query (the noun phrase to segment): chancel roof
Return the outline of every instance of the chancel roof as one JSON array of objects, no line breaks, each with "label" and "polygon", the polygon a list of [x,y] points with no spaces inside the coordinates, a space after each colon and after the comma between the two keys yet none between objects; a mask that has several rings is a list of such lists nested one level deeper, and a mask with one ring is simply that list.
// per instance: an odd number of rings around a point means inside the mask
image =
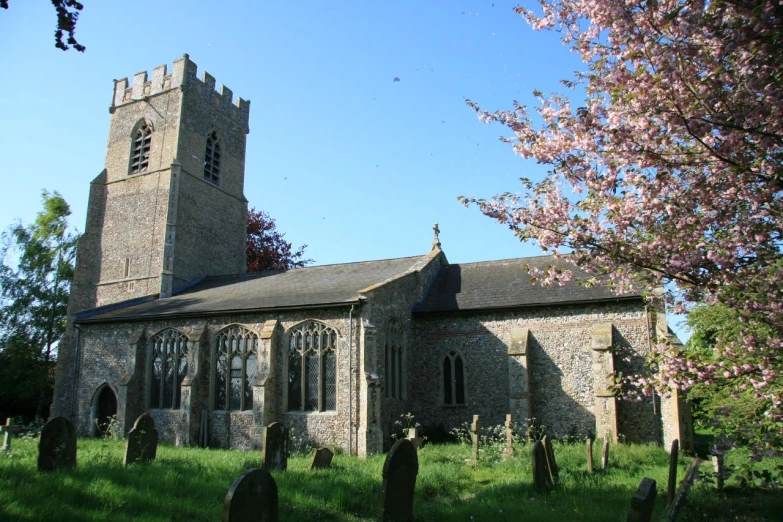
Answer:
[{"label": "chancel roof", "polygon": [[639,294],[626,294],[619,296],[604,286],[587,287],[579,285],[574,281],[570,281],[562,286],[556,284],[545,287],[538,282],[531,281],[531,274],[525,269],[525,265],[543,270],[551,264],[573,271],[576,278],[580,276],[579,270],[563,258],[556,259],[550,256],[539,256],[495,261],[448,265],[442,268],[423,302],[415,307],[414,311],[419,313],[434,312],[449,312],[571,304],[631,298],[638,298]]}]

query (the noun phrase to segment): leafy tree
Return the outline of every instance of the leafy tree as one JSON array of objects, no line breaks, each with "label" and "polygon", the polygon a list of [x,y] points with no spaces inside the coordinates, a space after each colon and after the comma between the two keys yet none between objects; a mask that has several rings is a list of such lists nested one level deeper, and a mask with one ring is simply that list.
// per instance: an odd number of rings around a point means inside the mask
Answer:
[{"label": "leafy tree", "polygon": [[[735,394],[749,390],[768,407],[753,420],[759,454],[772,448],[762,434],[783,429],[783,216],[783,67],[783,4],[775,0],[605,0],[542,0],[538,14],[523,6],[515,9],[536,29],[560,32],[563,43],[582,56],[587,68],[563,83],[585,100],[575,109],[567,95],[535,93],[541,104],[534,111],[515,103],[513,109],[489,113],[467,99],[483,122],[500,122],[515,133],[506,140],[517,154],[549,166],[549,173],[539,182],[524,179],[522,195],[506,193],[489,200],[462,197],[463,204],[477,204],[484,213],[510,227],[521,240],[537,242],[545,251],[574,253],[569,258],[589,274],[582,282],[597,285],[606,275],[615,289],[666,287],[666,301],[679,313],[698,303],[721,304],[736,312],[742,328],[737,336],[718,337],[710,352],[681,350],[661,341],[650,360],[651,376],[637,376],[630,382],[646,390],[688,389],[698,382],[732,381]],[[549,269],[537,274],[545,284],[572,279],[572,272]]]},{"label": "leafy tree", "polygon": [[50,400],[54,377],[54,361],[56,357],[56,346],[64,333],[70,284],[74,270],[76,235],[67,230],[67,218],[70,214],[69,206],[58,193],[51,194],[43,191],[43,210],[39,212],[34,223],[26,226],[20,223],[12,226],[3,234],[2,259],[0,266],[0,410],[8,414],[36,414],[44,417]]},{"label": "leafy tree", "polygon": [[[55,32],[55,46],[61,50],[66,51],[73,48],[80,52],[84,52],[86,47],[78,43],[74,35],[79,14],[83,8],[83,4],[75,0],[51,0],[57,14],[57,24]],[[8,9],[8,0],[0,0],[0,8],[4,9]],[[63,42],[64,33],[67,33],[67,40]]]},{"label": "leafy tree", "polygon": [[248,213],[247,238],[247,272],[254,272],[272,269],[287,269],[303,267],[313,262],[313,259],[303,259],[306,243],[293,252],[291,243],[284,240],[284,234],[279,232],[276,228],[275,220],[270,217],[268,213],[251,209]]}]

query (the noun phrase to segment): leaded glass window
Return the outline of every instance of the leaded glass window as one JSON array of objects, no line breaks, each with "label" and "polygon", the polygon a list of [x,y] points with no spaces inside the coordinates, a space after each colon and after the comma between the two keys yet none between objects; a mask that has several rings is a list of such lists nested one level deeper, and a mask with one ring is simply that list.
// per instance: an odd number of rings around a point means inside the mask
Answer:
[{"label": "leaded glass window", "polygon": [[385,376],[386,398],[403,398],[403,381],[404,363],[403,352],[404,346],[402,325],[399,321],[391,320],[387,329],[385,347],[384,351],[385,355]]},{"label": "leaded glass window", "polygon": [[304,411],[331,411],[336,409],[336,389],[337,371],[336,362],[337,334],[335,330],[319,322],[310,321],[289,332],[289,343],[287,361],[287,381],[288,409]]},{"label": "leaded glass window", "polygon": [[445,405],[465,405],[465,368],[462,356],[454,350],[450,350],[445,356],[442,363],[442,370],[444,401]]},{"label": "leaded glass window", "polygon": [[204,162],[204,179],[214,184],[218,184],[219,180],[221,156],[221,149],[217,134],[213,131],[207,138]]},{"label": "leaded glass window", "polygon": [[151,147],[151,136],[152,130],[147,122],[143,122],[135,132],[133,138],[131,154],[130,173],[133,174],[148,171],[149,159]]},{"label": "leaded glass window", "polygon": [[214,366],[215,376],[215,409],[219,410],[242,411],[252,409],[253,401],[252,387],[255,383],[258,373],[258,336],[254,332],[239,326],[231,326],[218,333],[216,339],[215,362]]},{"label": "leaded glass window", "polygon": [[181,399],[180,388],[181,384],[188,372],[188,356],[187,339],[179,330],[167,329],[153,337],[151,341],[151,364],[150,369],[151,373],[150,386],[150,408],[179,409]]}]

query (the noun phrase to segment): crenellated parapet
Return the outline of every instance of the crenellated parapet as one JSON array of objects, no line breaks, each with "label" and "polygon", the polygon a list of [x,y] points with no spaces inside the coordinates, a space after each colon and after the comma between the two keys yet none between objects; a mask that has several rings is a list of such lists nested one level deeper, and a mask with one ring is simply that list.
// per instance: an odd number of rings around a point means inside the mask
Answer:
[{"label": "crenellated parapet", "polygon": [[250,101],[238,97],[234,103],[233,92],[227,87],[221,84],[219,92],[215,89],[216,83],[215,78],[204,70],[201,80],[197,78],[197,65],[189,59],[188,54],[184,54],[181,59],[174,61],[170,75],[166,64],[154,68],[151,79],[145,70],[134,75],[132,83],[129,85],[127,77],[115,81],[113,97],[110,112],[114,112],[115,107],[141,100],[177,88],[211,100],[219,110],[238,122],[247,126],[249,118]]}]

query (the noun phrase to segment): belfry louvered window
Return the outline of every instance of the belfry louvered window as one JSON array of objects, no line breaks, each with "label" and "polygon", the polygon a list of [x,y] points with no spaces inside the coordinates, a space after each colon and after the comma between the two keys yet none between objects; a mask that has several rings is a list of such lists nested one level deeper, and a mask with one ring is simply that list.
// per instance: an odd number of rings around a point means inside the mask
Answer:
[{"label": "belfry louvered window", "polygon": [[188,356],[187,339],[179,330],[167,329],[151,338],[151,350],[150,408],[179,409],[181,404],[180,389],[181,384],[188,372]]},{"label": "belfry louvered window", "polygon": [[331,411],[336,409],[336,383],[337,373],[336,362],[337,334],[335,330],[319,322],[310,321],[289,332],[289,346],[287,360],[287,382],[288,410],[313,411]]},{"label": "belfry louvered window", "polygon": [[258,373],[258,350],[259,338],[255,333],[245,328],[237,326],[232,326],[221,331],[216,337],[215,376],[215,410],[237,411],[251,410],[253,405],[253,389]]},{"label": "belfry louvered window", "polygon": [[385,389],[387,398],[403,398],[403,375],[404,371],[403,342],[403,334],[401,324],[395,320],[391,320],[386,333],[386,342],[384,347],[385,361]]},{"label": "belfry louvered window", "polygon": [[143,172],[148,170],[151,145],[151,140],[152,128],[145,122],[134,132],[131,155],[130,170],[131,174]]},{"label": "belfry louvered window", "polygon": [[221,149],[217,134],[213,131],[207,138],[204,162],[204,179],[211,182],[211,183],[218,184],[219,180],[221,156]]},{"label": "belfry louvered window", "polygon": [[443,398],[445,405],[465,405],[465,369],[462,356],[454,350],[450,350],[442,360]]}]

